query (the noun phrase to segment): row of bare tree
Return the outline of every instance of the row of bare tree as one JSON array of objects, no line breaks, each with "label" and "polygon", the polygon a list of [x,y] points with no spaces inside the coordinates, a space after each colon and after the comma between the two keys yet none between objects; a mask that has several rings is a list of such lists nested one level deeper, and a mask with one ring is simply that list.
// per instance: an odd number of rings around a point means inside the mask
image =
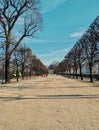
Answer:
[{"label": "row of bare tree", "polygon": [[[29,37],[35,37],[37,33],[42,27],[42,19],[40,11],[40,1],[38,0],[0,0],[0,49],[3,47],[5,57],[4,58],[5,71],[4,75],[5,79],[5,83],[7,83],[9,82],[10,68],[10,61],[12,56],[17,49],[20,44],[24,38]],[[0,50],[1,55],[0,57],[2,58],[2,51]],[[17,55],[18,54],[15,54],[15,58]],[[24,70],[24,66],[23,64],[23,68]]]},{"label": "row of bare tree", "polygon": [[99,16],[97,16],[95,20],[93,22],[89,27],[88,29],[83,35],[77,42],[73,47],[68,53],[65,57],[65,59],[56,67],[54,71],[55,73],[59,73],[60,71],[60,73],[64,72],[68,75],[71,76],[72,74],[73,78],[75,75],[77,79],[78,77],[78,69],[79,71],[79,75],[81,78],[82,81],[83,79],[83,75],[82,68],[84,65],[85,64],[87,65],[90,71],[89,74],[91,83],[92,81],[93,83],[93,66],[96,64],[98,64],[98,68],[97,72],[99,77]]},{"label": "row of bare tree", "polygon": [[[48,73],[48,71],[46,67],[37,57],[36,59],[36,56],[32,54],[32,50],[29,47],[23,46],[19,47],[18,47],[16,51],[15,51],[11,57],[10,62],[10,71],[9,76],[10,80],[12,78],[16,78],[18,82],[19,77],[23,77],[22,78],[23,81],[24,77],[30,77],[30,79],[32,75],[40,75],[46,73]],[[0,67],[1,65],[0,71],[3,73],[0,73],[0,75],[3,79],[2,80],[3,83],[4,78],[5,74],[4,76],[5,68],[4,61],[2,61]]]}]

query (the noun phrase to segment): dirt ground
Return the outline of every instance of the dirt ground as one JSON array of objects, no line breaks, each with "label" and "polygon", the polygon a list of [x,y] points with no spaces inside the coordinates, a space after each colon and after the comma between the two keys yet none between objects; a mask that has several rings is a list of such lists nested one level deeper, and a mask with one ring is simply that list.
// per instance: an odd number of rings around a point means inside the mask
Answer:
[{"label": "dirt ground", "polygon": [[0,130],[99,130],[99,82],[93,83],[93,84],[86,81],[83,82],[79,80],[74,79],[70,79],[63,77],[54,75],[50,75],[47,77],[42,77],[32,78],[31,80],[27,80],[11,83],[7,85],[1,85],[0,88]]}]

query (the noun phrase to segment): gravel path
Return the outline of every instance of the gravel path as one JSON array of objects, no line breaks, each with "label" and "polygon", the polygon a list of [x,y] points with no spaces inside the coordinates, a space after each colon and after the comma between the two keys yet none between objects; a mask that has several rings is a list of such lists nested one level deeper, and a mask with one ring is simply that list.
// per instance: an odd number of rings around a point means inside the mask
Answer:
[{"label": "gravel path", "polygon": [[81,82],[80,80],[70,79],[63,77],[54,75],[50,75],[47,77],[39,77],[28,80],[21,81],[17,83],[16,82],[8,84],[9,85],[2,85],[0,88],[0,130],[99,130],[99,91],[98,82],[97,85],[86,82]]}]

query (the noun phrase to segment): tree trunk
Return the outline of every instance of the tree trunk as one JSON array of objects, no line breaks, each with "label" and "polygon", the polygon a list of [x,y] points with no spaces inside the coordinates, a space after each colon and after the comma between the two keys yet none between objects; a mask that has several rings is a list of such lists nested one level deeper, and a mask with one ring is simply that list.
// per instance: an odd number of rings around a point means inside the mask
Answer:
[{"label": "tree trunk", "polygon": [[18,83],[18,76],[19,78],[18,73],[18,64],[17,66],[16,75],[17,81]]},{"label": "tree trunk", "polygon": [[77,69],[77,65],[76,68],[76,79],[78,79]]},{"label": "tree trunk", "polygon": [[5,83],[9,83],[10,81],[10,50],[9,49],[10,45],[9,47],[10,43],[10,32],[9,30],[6,41],[6,46],[5,59]]},{"label": "tree trunk", "polygon": [[80,65],[79,64],[80,68],[79,66],[80,70],[80,75],[82,81],[83,79],[82,70],[82,66]]},{"label": "tree trunk", "polygon": [[73,65],[73,80],[75,77],[75,69]]},{"label": "tree trunk", "polygon": [[31,73],[32,69],[30,67],[30,78],[31,80],[32,71]]},{"label": "tree trunk", "polygon": [[9,51],[6,51],[5,64],[5,83],[9,83],[10,81],[9,73],[10,69],[10,58],[9,53],[6,53]]},{"label": "tree trunk", "polygon": [[24,64],[22,64],[22,80],[24,80]]},{"label": "tree trunk", "polygon": [[98,62],[98,81],[99,79],[99,60]]},{"label": "tree trunk", "polygon": [[71,66],[69,64],[69,77],[71,77]]},{"label": "tree trunk", "polygon": [[4,64],[2,67],[2,85],[4,82]]},{"label": "tree trunk", "polygon": [[92,64],[90,64],[90,82],[93,82],[92,70]]}]

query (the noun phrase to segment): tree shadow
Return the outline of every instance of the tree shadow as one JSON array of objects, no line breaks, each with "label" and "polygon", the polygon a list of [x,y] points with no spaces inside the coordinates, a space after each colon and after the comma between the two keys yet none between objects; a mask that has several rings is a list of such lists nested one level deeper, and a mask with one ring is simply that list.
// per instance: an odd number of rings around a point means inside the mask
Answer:
[{"label": "tree shadow", "polygon": [[88,88],[99,88],[99,87],[89,86],[77,86],[79,87],[75,86],[63,87],[61,86],[57,87],[53,87],[49,86],[49,87],[44,86],[46,87],[42,86],[43,87],[39,86],[36,87],[36,85],[31,85],[33,86],[28,85],[30,86],[26,85],[27,86],[23,85],[24,86],[19,85],[15,87],[11,86],[4,86],[0,87],[0,89],[4,89],[8,90],[6,89],[10,90],[15,89],[16,90],[20,90],[18,91],[25,89],[31,89],[31,90],[35,89],[39,90],[37,89],[44,89],[42,90],[50,89],[54,89],[52,90],[57,89],[70,89],[68,88],[76,89],[81,88],[79,89]]},{"label": "tree shadow", "polygon": [[65,95],[38,95],[38,97],[43,98],[47,99],[45,98],[49,99],[47,98],[52,99],[85,99],[89,98],[87,99],[95,98],[99,98],[99,94],[91,95],[75,94],[69,94]]},{"label": "tree shadow", "polygon": [[15,101],[28,100],[41,99],[42,100],[43,99],[47,100],[52,99],[56,99],[54,100],[58,99],[56,100],[61,99],[66,99],[64,100],[69,99],[95,99],[99,98],[99,94],[92,94],[88,95],[78,94],[68,94],[66,95],[42,95],[28,96],[23,96],[19,95],[14,97],[9,96],[11,97],[3,96],[1,96],[0,99],[0,101]]}]

